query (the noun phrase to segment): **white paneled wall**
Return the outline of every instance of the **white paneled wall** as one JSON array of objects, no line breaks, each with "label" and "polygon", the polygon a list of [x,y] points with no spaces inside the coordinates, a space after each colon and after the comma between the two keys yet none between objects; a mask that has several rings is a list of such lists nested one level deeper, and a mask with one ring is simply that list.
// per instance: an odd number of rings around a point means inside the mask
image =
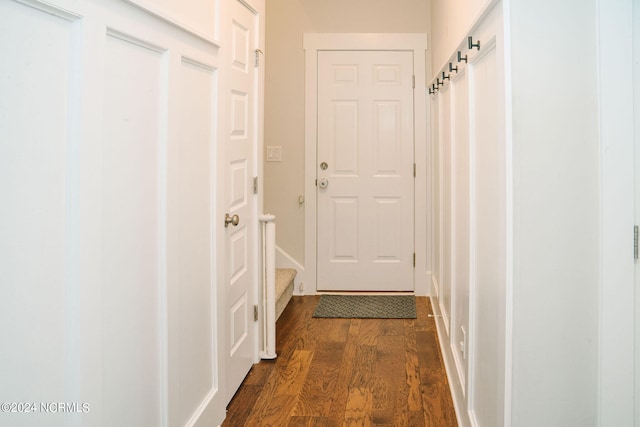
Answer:
[{"label": "white paneled wall", "polygon": [[441,291],[440,286],[441,278],[441,233],[442,229],[441,224],[442,211],[441,188],[441,173],[442,167],[440,163],[441,155],[439,140],[440,121],[439,99],[436,95],[428,97],[429,105],[430,120],[431,128],[429,134],[431,153],[430,151],[432,173],[431,173],[433,209],[432,210],[432,245],[433,249],[432,254],[432,297],[439,302]]},{"label": "white paneled wall", "polygon": [[[78,41],[77,16],[65,12],[33,7],[13,2],[0,2],[1,25],[0,52],[4,59],[0,75],[0,218],[0,288],[4,294],[0,301],[0,334],[3,338],[3,350],[0,354],[0,380],[3,390],[11,390],[16,401],[40,400],[65,389],[67,382],[67,348],[78,342],[77,330],[69,330],[66,308],[73,303],[67,297],[69,289],[77,289],[77,271],[69,269],[77,258],[78,246],[74,221],[77,217],[77,192],[67,186],[67,181],[77,173],[78,164],[73,155],[77,148],[77,123],[73,120],[79,113],[74,83],[78,78],[78,70],[73,65],[78,59],[78,53],[73,51],[71,44]],[[20,371],[27,371],[34,378],[40,378],[37,388],[21,380]],[[16,40],[32,46],[32,50],[23,50]],[[48,359],[43,363],[39,361],[45,348]],[[21,348],[20,352],[6,351],[12,347]],[[41,31],[32,31],[36,25]],[[9,397],[2,394],[2,401]],[[29,423],[38,422],[32,418]]]},{"label": "white paneled wall", "polygon": [[451,169],[452,173],[451,182],[452,216],[451,223],[452,237],[451,254],[455,267],[451,273],[451,281],[453,298],[450,305],[452,313],[451,320],[452,327],[450,332],[453,352],[460,381],[464,392],[468,367],[466,361],[468,354],[468,343],[467,339],[469,328],[470,252],[470,218],[471,210],[470,187],[470,175],[469,104],[469,98],[468,75],[466,70],[462,70],[456,75],[451,77],[452,121],[452,144]]},{"label": "white paneled wall", "polygon": [[[216,340],[217,332],[211,314],[215,309],[214,302],[219,298],[213,286],[215,278],[210,268],[214,252],[212,248],[212,238],[215,228],[211,221],[210,208],[216,203],[214,181],[216,166],[211,148],[215,146],[216,138],[211,122],[216,110],[217,70],[210,65],[182,56],[179,60],[180,104],[177,142],[171,145],[168,157],[168,181],[171,185],[168,204],[171,227],[168,232],[168,258],[173,261],[169,266],[168,284],[171,291],[168,297],[168,311],[175,321],[169,355],[170,366],[175,366],[180,374],[174,392],[179,402],[175,414],[175,422],[186,423],[219,385],[219,356],[215,351],[218,344]],[[196,370],[192,366],[202,367]]]},{"label": "white paneled wall", "polygon": [[473,353],[474,365],[473,373],[474,395],[471,410],[479,425],[502,425],[503,415],[496,403],[503,400],[505,313],[506,256],[506,164],[504,135],[500,135],[500,92],[498,88],[498,55],[495,44],[489,41],[483,51],[473,63],[473,70],[475,90],[472,109],[473,113],[473,166],[474,170],[472,227],[474,234],[472,250],[473,254],[473,327],[472,332],[474,339]]},{"label": "white paneled wall", "polygon": [[452,198],[451,184],[454,174],[452,167],[451,132],[452,123],[451,96],[450,86],[446,86],[441,89],[438,97],[440,104],[438,110],[440,115],[439,128],[439,147],[440,179],[441,183],[440,190],[440,223],[435,227],[439,227],[440,241],[440,256],[441,260],[440,269],[440,275],[437,280],[440,284],[439,305],[444,320],[443,324],[447,333],[450,334],[451,307],[453,290],[451,281],[452,263]]},{"label": "white paneled wall", "polygon": [[[32,403],[31,414],[25,414],[25,405],[0,412],[0,425],[172,426],[220,424],[226,415],[225,362],[227,354],[224,280],[226,252],[221,233],[228,194],[220,191],[226,151],[222,148],[232,128],[228,75],[231,42],[230,25],[233,12],[227,1],[95,0],[8,0],[0,2],[0,55],[4,58],[0,73],[0,285],[0,335],[3,341],[0,357],[0,402]],[[263,31],[247,44],[247,57],[253,65],[253,43],[262,43]],[[260,271],[253,263],[246,266],[258,282]],[[262,1],[242,2],[256,4],[255,11],[264,12]],[[248,347],[258,349],[252,333]],[[250,119],[261,125],[259,112]],[[258,105],[263,96],[257,94],[253,100]]]},{"label": "white paneled wall", "polygon": [[[106,411],[104,419],[109,425],[126,424],[132,420],[150,420],[157,425],[161,424],[160,414],[164,401],[162,375],[167,336],[164,309],[166,288],[166,258],[163,252],[163,235],[166,228],[166,192],[163,166],[166,162],[166,139],[164,129],[168,122],[162,111],[166,111],[167,65],[164,48],[158,48],[127,34],[107,31],[104,52],[104,87],[103,122],[105,134],[102,155],[102,273],[101,277],[102,301],[101,305],[102,321],[103,370],[109,373],[103,377],[103,400],[122,407],[122,411]],[[122,384],[127,384],[128,393],[121,393]]]},{"label": "white paneled wall", "polygon": [[503,425],[505,393],[505,358],[506,215],[507,184],[504,121],[504,91],[500,86],[503,73],[501,43],[501,8],[499,4],[487,12],[471,33],[475,41],[480,39],[481,49],[469,49],[466,37],[459,49],[468,62],[457,60],[457,49],[450,59],[453,72],[446,67],[444,77],[440,71],[432,86],[431,105],[433,127],[431,133],[434,200],[439,200],[434,213],[434,255],[433,296],[438,328],[460,424],[486,427]]},{"label": "white paneled wall", "polygon": [[221,3],[218,1],[182,0],[179,3],[171,0],[123,0],[151,13],[155,16],[172,24],[186,30],[192,35],[210,42],[218,42],[220,37],[220,19]]},{"label": "white paneled wall", "polygon": [[[492,0],[463,33],[454,30],[461,41],[445,62],[439,60],[431,89],[433,174],[433,195],[449,204],[434,212],[435,266],[450,266],[451,272],[434,268],[434,301],[440,338],[460,424],[479,426],[559,426],[632,425],[637,401],[632,385],[639,382],[633,366],[634,318],[633,278],[634,170],[632,113],[634,6],[630,0],[607,2],[573,0],[560,3],[550,0],[533,2]],[[436,42],[451,37],[447,12],[462,4],[471,12],[479,3],[474,0],[455,1],[445,7],[434,2],[432,9]],[[580,54],[572,56],[571,65],[580,72],[561,76],[555,72],[575,48],[576,35],[581,35]],[[462,91],[462,68],[443,84],[442,70],[449,74],[448,63],[465,68],[468,87]],[[467,35],[482,44],[480,49],[467,47]],[[466,324],[466,349],[461,347],[460,332]],[[468,155],[464,145],[464,129],[468,129]],[[468,243],[465,239],[465,215],[468,215]],[[463,13],[460,21],[468,23],[469,13]],[[468,61],[458,62],[458,49]],[[442,216],[451,209],[451,222]],[[451,146],[454,154],[448,158],[447,145]]]}]

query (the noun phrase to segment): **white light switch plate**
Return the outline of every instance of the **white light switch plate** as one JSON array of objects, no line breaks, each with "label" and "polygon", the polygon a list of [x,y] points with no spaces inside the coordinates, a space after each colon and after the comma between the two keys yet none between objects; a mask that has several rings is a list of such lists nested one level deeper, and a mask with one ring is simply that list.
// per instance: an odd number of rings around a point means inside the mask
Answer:
[{"label": "white light switch plate", "polygon": [[271,162],[278,162],[282,161],[282,147],[280,146],[267,146],[266,159],[266,161]]}]

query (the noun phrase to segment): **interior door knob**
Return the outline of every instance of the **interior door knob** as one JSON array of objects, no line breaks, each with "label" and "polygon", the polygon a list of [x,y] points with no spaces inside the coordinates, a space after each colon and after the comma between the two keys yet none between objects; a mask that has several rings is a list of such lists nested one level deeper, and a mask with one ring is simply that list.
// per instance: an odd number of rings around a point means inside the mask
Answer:
[{"label": "interior door knob", "polygon": [[323,178],[318,181],[319,188],[327,188],[329,183],[328,179],[324,178]]},{"label": "interior door knob", "polygon": [[240,220],[238,215],[236,215],[230,216],[227,212],[225,215],[225,228],[229,226],[229,224],[236,226],[238,225]]}]

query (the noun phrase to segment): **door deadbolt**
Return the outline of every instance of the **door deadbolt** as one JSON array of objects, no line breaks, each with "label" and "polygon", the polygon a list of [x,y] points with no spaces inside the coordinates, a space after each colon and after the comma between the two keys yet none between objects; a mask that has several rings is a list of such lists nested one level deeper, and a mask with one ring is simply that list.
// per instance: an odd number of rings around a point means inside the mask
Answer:
[{"label": "door deadbolt", "polygon": [[322,170],[326,170],[328,168],[328,164],[326,162],[322,162],[320,165],[320,167]]},{"label": "door deadbolt", "polygon": [[238,215],[235,215],[231,216],[227,213],[226,215],[225,213],[225,228],[229,226],[229,224],[236,226],[239,224],[239,220],[240,220]]}]

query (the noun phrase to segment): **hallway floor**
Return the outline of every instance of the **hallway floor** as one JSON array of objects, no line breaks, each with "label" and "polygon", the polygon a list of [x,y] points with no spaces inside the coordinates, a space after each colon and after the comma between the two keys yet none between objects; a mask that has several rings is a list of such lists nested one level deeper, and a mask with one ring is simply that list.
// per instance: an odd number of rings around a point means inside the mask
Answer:
[{"label": "hallway floor", "polygon": [[229,405],[224,426],[408,426],[415,427],[426,426],[449,427],[457,424],[433,319],[427,316],[432,313],[429,298],[420,297],[416,299],[418,319],[323,319],[311,318],[319,296],[294,296],[277,323],[277,358],[273,361],[262,361],[254,366]]}]

